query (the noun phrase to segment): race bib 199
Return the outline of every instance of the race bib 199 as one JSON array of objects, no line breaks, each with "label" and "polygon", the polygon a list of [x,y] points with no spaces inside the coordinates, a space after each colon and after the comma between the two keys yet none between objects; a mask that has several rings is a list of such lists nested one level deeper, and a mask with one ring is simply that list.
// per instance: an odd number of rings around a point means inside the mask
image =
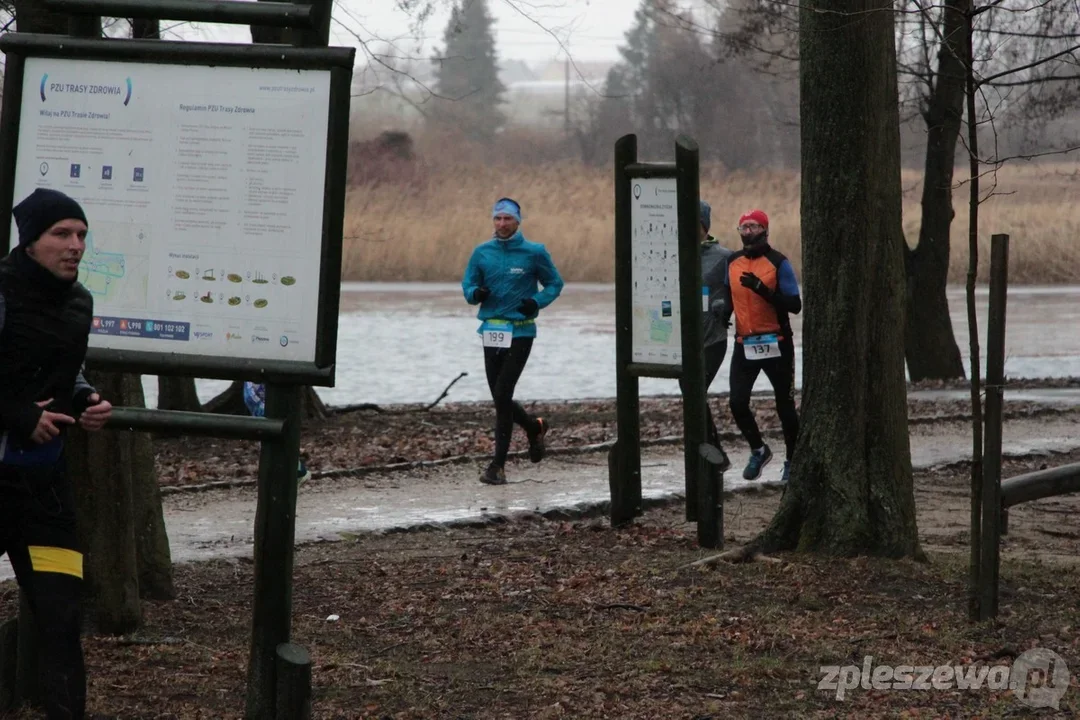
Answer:
[{"label": "race bib 199", "polygon": [[777,334],[765,334],[746,337],[743,341],[745,358],[749,360],[761,360],[771,358],[777,358],[781,356],[779,345],[779,340]]},{"label": "race bib 199", "polygon": [[511,347],[513,338],[513,326],[510,321],[494,320],[489,320],[484,323],[482,330],[483,347],[506,348]]}]

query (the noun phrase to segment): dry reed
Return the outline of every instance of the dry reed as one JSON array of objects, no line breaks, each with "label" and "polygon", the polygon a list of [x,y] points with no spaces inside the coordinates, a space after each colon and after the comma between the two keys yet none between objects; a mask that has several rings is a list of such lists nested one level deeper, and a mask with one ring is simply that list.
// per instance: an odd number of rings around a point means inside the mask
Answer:
[{"label": "dry reed", "polygon": [[[425,168],[421,182],[373,184],[349,189],[346,206],[343,279],[361,281],[458,281],[473,246],[491,237],[490,208],[496,198],[507,194],[521,201],[524,212],[523,232],[529,239],[546,244],[567,282],[611,282],[613,278],[613,194],[611,169],[588,168],[572,161],[517,168],[458,160]],[[987,278],[990,234],[1011,234],[1010,280],[1015,283],[1044,284],[1080,281],[1080,206],[1074,201],[1080,191],[1080,165],[1073,163],[1011,165],[981,180],[984,194],[995,192],[980,208],[980,282]],[[799,223],[799,174],[790,171],[726,172],[717,168],[703,167],[700,193],[713,207],[713,234],[731,248],[738,242],[734,227],[740,211],[759,206],[770,214],[772,243],[791,258],[797,272],[801,270]],[[963,283],[967,267],[967,185],[955,190],[950,282]],[[904,230],[910,245],[918,239],[921,173],[913,169],[903,172]]]}]

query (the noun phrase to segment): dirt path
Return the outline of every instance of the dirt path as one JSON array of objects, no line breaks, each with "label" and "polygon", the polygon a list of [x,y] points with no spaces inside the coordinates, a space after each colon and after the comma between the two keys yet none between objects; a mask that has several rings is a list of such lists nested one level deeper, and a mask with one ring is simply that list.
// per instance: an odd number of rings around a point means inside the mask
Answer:
[{"label": "dirt path", "polygon": [[[301,489],[298,500],[296,534],[297,543],[342,539],[342,535],[436,524],[468,522],[527,513],[580,512],[606,502],[610,497],[605,453],[553,457],[538,465],[517,461],[508,467],[509,484],[501,487],[484,486],[476,481],[477,468],[469,464],[451,465],[417,471],[312,480]],[[251,555],[256,499],[254,487],[218,491],[169,494],[165,499],[165,517],[174,563]],[[970,457],[969,427],[960,421],[913,425],[911,438],[913,466],[921,472],[919,485],[920,531],[935,543],[957,543],[968,526],[968,488],[937,485],[932,469]],[[746,522],[755,527],[771,515],[782,465],[782,441],[774,435],[768,439],[776,454],[760,481],[742,481],[740,471],[747,459],[746,448],[730,446],[734,469],[725,476],[725,489],[733,495],[727,504],[725,525],[730,532]],[[1011,420],[1005,424],[1005,454],[1037,460],[1049,453],[1064,453],[1080,449],[1080,411]],[[642,455],[643,495],[648,500],[672,499],[684,492],[683,458],[679,447],[647,449]],[[1026,537],[1023,523],[1014,523],[1009,543],[1029,541],[1037,550],[1040,536]],[[1054,501],[1064,510],[1080,510],[1080,499],[1066,498]],[[0,580],[11,578],[10,565],[0,562]],[[1022,519],[1027,511],[1021,508],[1013,517]]]},{"label": "dirt path", "polygon": [[[476,482],[477,468],[471,465],[446,466],[425,471],[314,481],[300,490],[297,513],[297,542],[339,538],[339,534],[390,530],[420,525],[471,521],[530,512],[545,513],[560,509],[581,510],[610,500],[606,454],[598,453],[567,457],[555,456],[538,465],[518,461],[509,466],[507,486],[489,487]],[[166,519],[175,561],[182,562],[218,556],[250,554],[255,507],[255,490],[243,488],[222,493],[172,495],[166,498]],[[1010,422],[1006,425],[1004,451],[1017,457],[1080,450],[1080,412],[1073,414]],[[963,423],[941,423],[912,429],[912,466],[923,471],[970,457],[970,434]],[[659,448],[642,453],[643,497],[655,500],[670,498],[684,491],[683,457],[680,448]],[[968,502],[966,488],[935,487],[932,483],[920,489],[928,509],[925,531],[945,537],[967,522],[967,515],[959,509]],[[782,469],[782,441],[774,437],[769,440],[777,455],[758,481],[744,482],[739,471],[748,459],[745,448],[732,449],[733,470],[725,475],[725,490],[740,495],[749,490],[775,488]]]}]

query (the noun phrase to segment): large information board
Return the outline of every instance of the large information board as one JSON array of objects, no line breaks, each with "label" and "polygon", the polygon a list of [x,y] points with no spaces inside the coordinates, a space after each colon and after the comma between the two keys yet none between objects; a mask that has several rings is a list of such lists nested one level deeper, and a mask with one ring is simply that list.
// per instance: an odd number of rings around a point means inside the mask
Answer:
[{"label": "large information board", "polygon": [[664,178],[640,178],[632,180],[631,197],[632,312],[633,362],[680,366],[682,360],[682,341],[680,307],[678,211],[676,177]]},{"label": "large information board", "polygon": [[25,61],[13,199],[16,204],[38,187],[57,189],[80,201],[89,218],[89,233],[79,279],[95,298],[91,348],[258,360],[315,362],[319,304],[331,71],[147,63],[32,57]]}]

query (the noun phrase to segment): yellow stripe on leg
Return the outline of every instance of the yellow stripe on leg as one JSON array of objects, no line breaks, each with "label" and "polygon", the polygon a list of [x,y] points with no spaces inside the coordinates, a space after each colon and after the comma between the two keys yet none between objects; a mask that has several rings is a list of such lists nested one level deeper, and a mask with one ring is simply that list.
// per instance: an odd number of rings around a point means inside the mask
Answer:
[{"label": "yellow stripe on leg", "polygon": [[46,546],[28,546],[32,567],[35,572],[53,572],[71,575],[83,579],[83,555],[75,550]]}]

